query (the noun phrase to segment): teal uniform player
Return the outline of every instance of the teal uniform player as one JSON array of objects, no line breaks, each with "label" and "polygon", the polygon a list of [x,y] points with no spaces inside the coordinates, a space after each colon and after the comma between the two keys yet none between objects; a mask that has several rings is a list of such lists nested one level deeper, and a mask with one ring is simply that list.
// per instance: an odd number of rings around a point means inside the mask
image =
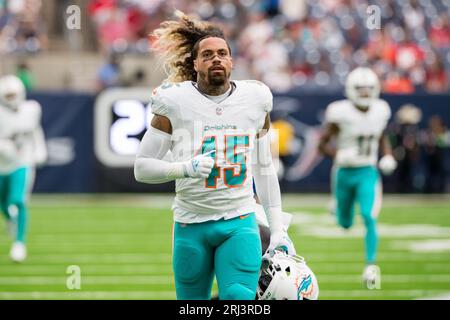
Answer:
[{"label": "teal uniform player", "polygon": [[43,163],[47,157],[43,132],[40,125],[41,107],[36,101],[25,101],[25,88],[19,79],[14,76],[5,76],[0,79],[0,210],[6,219],[9,231],[14,240],[10,251],[10,258],[15,262],[22,262],[27,258],[26,239],[28,220],[27,200],[33,184],[35,166]]},{"label": "teal uniform player", "polygon": [[[366,285],[370,286],[379,281],[380,275],[379,268],[376,264],[376,258],[378,243],[378,236],[376,226],[377,217],[381,208],[382,186],[377,166],[386,174],[392,173],[396,166],[389,143],[384,135],[384,131],[391,115],[390,106],[383,100],[379,99],[380,87],[379,81],[374,72],[367,68],[357,68],[350,73],[346,82],[346,94],[348,99],[334,102],[327,107],[325,114],[325,129],[322,135],[319,146],[322,153],[333,158],[332,183],[332,191],[335,201],[335,211],[338,224],[346,230],[353,225],[356,204],[358,206],[366,228],[365,242],[366,256],[366,266],[363,273],[363,279]],[[383,156],[378,163],[379,146],[381,146]],[[336,147],[330,142],[335,139]]]}]

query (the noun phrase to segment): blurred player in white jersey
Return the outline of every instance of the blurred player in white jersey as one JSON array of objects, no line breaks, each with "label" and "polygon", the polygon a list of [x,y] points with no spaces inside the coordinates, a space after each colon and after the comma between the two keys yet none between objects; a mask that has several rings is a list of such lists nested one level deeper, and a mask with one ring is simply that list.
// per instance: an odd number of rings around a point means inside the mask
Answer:
[{"label": "blurred player in white jersey", "polygon": [[7,221],[9,231],[14,239],[10,252],[10,258],[15,262],[22,262],[27,258],[26,239],[28,215],[27,200],[33,184],[35,167],[44,163],[47,156],[43,131],[40,125],[41,115],[41,107],[37,101],[27,101],[25,88],[20,79],[14,76],[5,76],[0,79],[0,208]]},{"label": "blurred player in white jersey", "polygon": [[[378,239],[376,227],[376,220],[381,208],[381,198],[382,194],[381,183],[377,168],[377,163],[383,174],[390,175],[398,165],[392,155],[391,146],[384,132],[391,115],[390,108],[386,101],[379,99],[380,89],[380,83],[375,73],[367,68],[359,67],[350,73],[346,81],[346,95],[348,99],[333,102],[327,107],[325,115],[325,127],[319,145],[320,152],[334,159],[332,174],[332,191],[335,198],[336,214],[339,225],[346,229],[352,227],[354,216],[354,206],[357,202],[366,228],[365,242],[366,256],[366,266],[363,272],[363,280],[367,286],[371,287],[380,280],[379,268],[376,264],[376,258]],[[382,158],[378,162],[379,147],[381,147]],[[331,142],[336,139],[336,146]]]},{"label": "blurred player in white jersey", "polygon": [[[177,299],[210,299],[214,275],[217,279],[220,299],[255,299],[262,253],[255,211],[253,181],[270,225],[271,236],[268,254],[272,254],[277,247],[295,255],[295,249],[283,226],[280,190],[276,172],[273,166],[267,130],[270,126],[269,112],[272,108],[272,95],[268,87],[258,81],[229,81],[232,65],[231,51],[222,31],[214,25],[194,20],[180,13],[179,20],[164,22],[153,34],[153,48],[162,55],[169,73],[168,79],[153,92],[151,106],[154,117],[141,143],[135,163],[135,176],[138,181],[146,183],[160,183],[176,180],[176,195],[174,203],[173,260]],[[172,153],[173,162],[162,160],[169,149]]]}]

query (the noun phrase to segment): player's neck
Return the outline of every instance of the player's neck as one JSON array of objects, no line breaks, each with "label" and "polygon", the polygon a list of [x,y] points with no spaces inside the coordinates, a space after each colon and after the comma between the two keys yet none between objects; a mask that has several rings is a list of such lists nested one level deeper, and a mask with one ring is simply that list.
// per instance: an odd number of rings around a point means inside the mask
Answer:
[{"label": "player's neck", "polygon": [[356,105],[355,105],[355,108],[361,112],[365,113],[370,109],[368,108],[363,107]]},{"label": "player's neck", "polygon": [[211,96],[217,96],[221,95],[225,93],[229,90],[230,86],[230,82],[228,81],[223,84],[224,85],[215,86],[209,85],[204,82],[200,81],[198,81],[197,86],[198,84],[198,89],[204,94]]}]

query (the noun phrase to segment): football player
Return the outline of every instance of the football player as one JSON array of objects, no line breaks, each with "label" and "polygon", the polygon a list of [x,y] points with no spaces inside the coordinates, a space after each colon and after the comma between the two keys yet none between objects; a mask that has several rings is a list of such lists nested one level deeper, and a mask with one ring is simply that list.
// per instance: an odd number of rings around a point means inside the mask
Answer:
[{"label": "football player", "polygon": [[27,219],[28,215],[27,200],[33,184],[35,166],[43,164],[47,156],[43,131],[40,125],[41,115],[41,107],[37,101],[26,101],[26,93],[24,85],[17,77],[11,75],[0,78],[0,208],[7,221],[8,228],[14,239],[10,252],[10,258],[15,262],[23,262],[27,256],[26,243]]},{"label": "football player", "polygon": [[[173,264],[177,299],[210,299],[214,275],[217,279],[220,299],[255,299],[262,253],[255,212],[255,202],[252,183],[254,178],[257,192],[269,222],[271,235],[268,254],[272,254],[277,247],[295,256],[295,248],[283,227],[280,188],[272,160],[267,130],[270,124],[269,113],[272,108],[272,95],[268,87],[258,81],[230,81],[232,59],[230,49],[221,29],[211,24],[197,21],[178,12],[178,21],[165,21],[152,35],[153,47],[165,62],[169,75],[167,80],[153,92],[151,108],[154,115],[151,125],[142,139],[134,167],[136,180],[145,183],[160,183],[176,180],[176,195],[172,209],[174,213],[173,244]],[[169,149],[172,153],[173,162],[162,160]]]},{"label": "football player", "polygon": [[[390,107],[386,101],[379,99],[380,89],[380,83],[377,76],[371,69],[360,67],[352,71],[346,79],[345,92],[348,99],[332,102],[327,108],[325,114],[325,127],[319,143],[319,149],[325,155],[333,158],[332,183],[332,189],[335,199],[335,208],[338,224],[347,230],[353,223],[355,202],[359,204],[360,211],[366,228],[365,242],[366,258],[366,266],[363,272],[363,280],[367,286],[371,286],[375,283],[379,283],[380,272],[376,262],[377,245],[378,241],[376,226],[376,220],[380,210],[382,193],[381,182],[377,168],[377,163],[383,174],[391,174],[397,166],[388,140],[384,132],[391,115]],[[379,148],[381,148],[382,157],[378,162]],[[337,143],[334,147],[332,139]]]}]

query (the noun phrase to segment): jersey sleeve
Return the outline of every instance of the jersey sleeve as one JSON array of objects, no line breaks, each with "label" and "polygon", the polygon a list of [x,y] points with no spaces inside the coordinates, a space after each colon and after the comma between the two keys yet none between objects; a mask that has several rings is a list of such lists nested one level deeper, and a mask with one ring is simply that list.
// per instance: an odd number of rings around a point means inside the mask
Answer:
[{"label": "jersey sleeve", "polygon": [[333,123],[337,124],[337,123],[341,122],[342,114],[342,110],[339,110],[339,105],[335,103],[330,103],[332,104],[329,104],[327,108],[326,107],[324,122],[328,124]]},{"label": "jersey sleeve", "polygon": [[169,97],[167,97],[166,89],[165,89],[164,85],[161,86],[153,90],[151,99],[149,105],[153,114],[169,117],[170,113],[170,109],[173,108],[173,104]]},{"label": "jersey sleeve", "polygon": [[385,119],[386,123],[389,121],[392,115],[391,109],[389,105],[386,101],[382,101],[384,102],[385,115]]},{"label": "jersey sleeve", "polygon": [[259,83],[260,87],[261,85],[260,92],[260,97],[262,106],[264,111],[269,113],[272,111],[273,107],[273,96],[271,91],[269,87],[266,85],[260,82]]},{"label": "jersey sleeve", "polygon": [[40,125],[42,114],[42,109],[40,104],[36,101],[32,100],[28,100],[23,104],[21,106],[21,110],[18,117],[18,121],[16,122],[15,127],[16,132],[29,132],[41,127]]}]

